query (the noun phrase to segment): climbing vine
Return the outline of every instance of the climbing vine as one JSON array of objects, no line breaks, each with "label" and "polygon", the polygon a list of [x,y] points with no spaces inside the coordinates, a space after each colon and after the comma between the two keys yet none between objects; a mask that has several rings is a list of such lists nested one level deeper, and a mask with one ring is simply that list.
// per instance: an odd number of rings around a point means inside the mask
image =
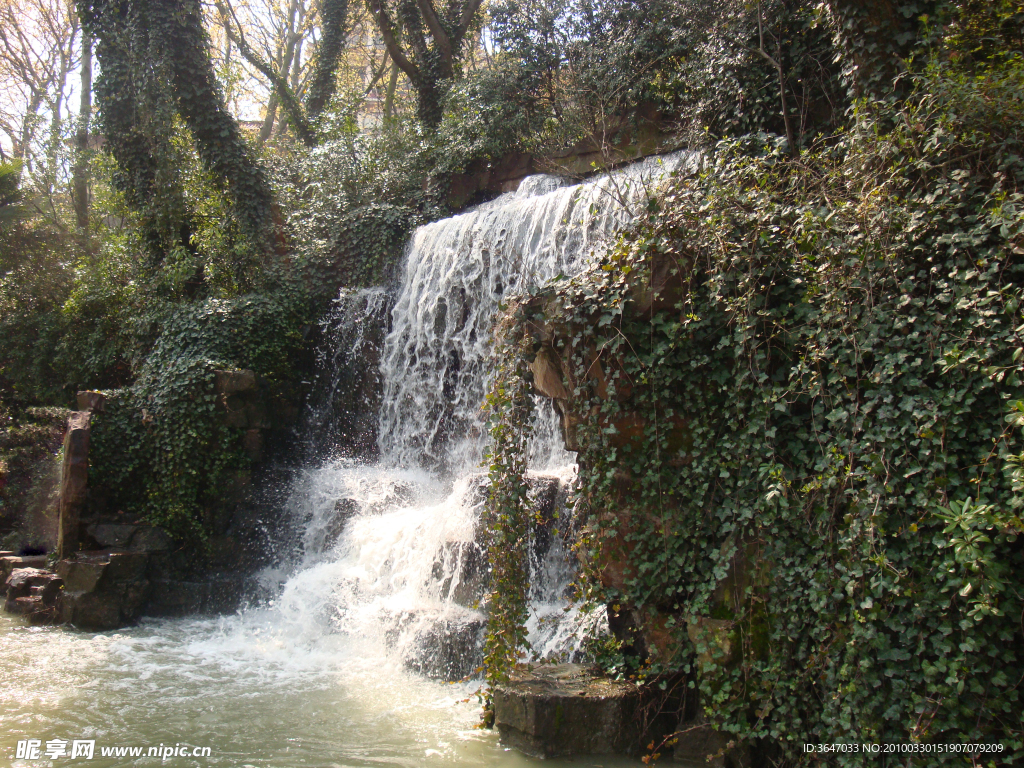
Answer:
[{"label": "climbing vine", "polygon": [[528,647],[527,632],[529,578],[528,559],[530,527],[532,508],[526,476],[529,437],[531,433],[533,401],[525,358],[529,347],[521,337],[510,333],[516,326],[515,310],[509,310],[496,330],[496,356],[499,362],[486,403],[491,443],[485,457],[489,482],[483,519],[490,574],[490,593],[487,601],[488,619],[484,651],[488,683],[493,685],[508,679],[509,673]]},{"label": "climbing vine", "polygon": [[202,541],[208,537],[214,519],[238,483],[238,472],[249,468],[251,461],[242,448],[243,430],[226,425],[224,406],[214,389],[215,371],[242,368],[258,371],[271,380],[287,379],[290,372],[290,351],[301,344],[300,329],[305,316],[302,306],[288,301],[287,297],[245,296],[231,301],[211,300],[183,308],[170,306],[145,318],[159,329],[134,384],[110,394],[105,411],[95,417],[90,458],[91,484],[107,495],[102,501],[108,509],[142,517],[184,540]]},{"label": "climbing vine", "polygon": [[[610,250],[592,273],[560,284],[529,305],[534,343],[561,364],[580,453],[580,493],[586,512],[578,550],[590,599],[607,604],[620,645],[641,675],[672,669],[689,674],[709,722],[743,740],[762,740],[783,759],[803,761],[802,742],[921,744],[914,765],[943,764],[940,745],[976,742],[998,745],[998,754],[976,754],[979,764],[1007,764],[1024,757],[1020,686],[1024,676],[1024,598],[1019,435],[1024,277],[1024,167],[1020,159],[1024,66],[1017,60],[978,75],[936,61],[922,76],[888,130],[872,119],[882,108],[866,109],[847,138],[791,159],[783,140],[763,135],[719,144],[699,178],[678,180],[653,206],[649,220]],[[709,654],[706,626],[736,652]],[[863,765],[862,755],[830,755],[836,764]]]}]

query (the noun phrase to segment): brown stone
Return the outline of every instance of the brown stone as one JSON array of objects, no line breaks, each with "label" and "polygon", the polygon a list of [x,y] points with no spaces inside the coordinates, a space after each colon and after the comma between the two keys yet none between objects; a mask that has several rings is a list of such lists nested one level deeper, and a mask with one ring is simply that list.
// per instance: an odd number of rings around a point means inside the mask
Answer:
[{"label": "brown stone", "polygon": [[547,348],[542,348],[530,364],[530,368],[533,373],[534,387],[538,393],[551,398],[565,400],[569,399],[569,393],[563,383],[561,367],[553,358],[553,352]]},{"label": "brown stone", "polygon": [[79,522],[81,510],[86,498],[88,475],[88,458],[91,414],[87,411],[71,412],[68,420],[64,442],[59,501],[58,534],[58,553],[61,558],[66,558],[79,549]]},{"label": "brown stone", "polygon": [[101,413],[105,411],[106,396],[102,393],[97,391],[79,391],[77,394],[77,403],[79,411],[87,411],[93,413]]},{"label": "brown stone", "polygon": [[591,674],[581,665],[573,664],[540,665],[515,671],[510,680],[495,687],[493,698],[495,721],[502,743],[531,756],[542,758],[589,754],[641,754],[650,742],[661,743],[674,729],[678,716],[675,710],[678,704],[653,686],[639,687],[633,682],[615,681]]},{"label": "brown stone", "polygon": [[45,568],[47,559],[45,555],[19,556],[12,553],[5,553],[0,559],[0,585],[3,585],[15,569],[28,568],[36,568],[40,569]]},{"label": "brown stone", "polygon": [[91,592],[97,588],[107,566],[107,558],[85,557],[61,560],[57,566],[57,574],[65,581],[65,588],[67,592]]}]

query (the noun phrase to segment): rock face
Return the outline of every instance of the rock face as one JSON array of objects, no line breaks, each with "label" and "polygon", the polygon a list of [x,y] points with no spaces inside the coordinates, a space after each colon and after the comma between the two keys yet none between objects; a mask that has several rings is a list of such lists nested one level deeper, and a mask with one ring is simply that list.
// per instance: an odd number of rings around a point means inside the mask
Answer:
[{"label": "rock face", "polygon": [[61,476],[58,527],[58,552],[61,558],[68,557],[78,549],[79,531],[79,523],[82,509],[86,499],[88,472],[88,458],[91,412],[87,411],[72,412],[68,419],[63,448],[64,452]]},{"label": "rock face", "polygon": [[590,754],[614,754],[641,755],[652,741],[656,748],[674,732],[678,717],[679,701],[655,688],[640,688],[631,682],[618,682],[592,675],[582,666],[574,663],[541,666],[514,672],[510,680],[494,689],[493,700],[495,723],[503,744],[537,758]]},{"label": "rock face", "polygon": [[60,620],[83,629],[102,630],[118,628],[135,621],[149,592],[149,582],[146,578],[147,556],[140,553],[101,551],[79,554],[76,558],[59,561],[56,574],[64,581],[64,591],[58,606]]},{"label": "rock face", "polygon": [[42,569],[26,567],[14,569],[6,579],[3,585],[6,597],[3,609],[9,613],[27,616],[32,624],[50,624],[56,620],[58,612],[57,603],[62,593],[63,581],[53,573]]}]

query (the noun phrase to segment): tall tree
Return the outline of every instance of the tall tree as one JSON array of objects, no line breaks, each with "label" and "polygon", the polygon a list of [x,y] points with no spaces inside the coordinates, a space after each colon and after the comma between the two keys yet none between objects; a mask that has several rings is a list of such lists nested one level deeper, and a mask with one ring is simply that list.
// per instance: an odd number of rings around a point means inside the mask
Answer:
[{"label": "tall tree", "polygon": [[231,0],[217,0],[216,4],[224,30],[237,46],[243,58],[267,80],[271,88],[266,117],[260,132],[261,143],[269,138],[278,106],[282,108],[295,135],[308,147],[317,144],[316,132],[313,125],[335,93],[338,68],[346,42],[350,0],[321,0],[319,7],[319,35],[311,59],[312,65],[305,100],[301,99],[303,61],[302,50],[308,34],[316,25],[316,19],[309,20],[305,3],[300,0],[289,0],[285,17],[277,26],[279,31],[272,45],[264,44],[262,53],[249,39],[245,24],[239,17]]},{"label": "tall tree", "polygon": [[[200,0],[78,0],[78,10],[95,43],[101,70],[96,85],[100,121],[106,141],[118,165],[117,181],[132,205],[145,213],[152,254],[159,259],[168,235],[160,217],[170,208],[181,208],[180,191],[168,190],[164,182],[175,171],[166,167],[173,154],[170,139],[174,115],[178,115],[194,137],[196,150],[204,165],[226,189],[240,227],[257,246],[270,248],[271,194],[265,178],[240,135],[237,124],[228,112],[212,66]],[[189,245],[188,219],[172,215],[168,221],[181,221],[180,242]]]},{"label": "tall tree", "polygon": [[83,245],[88,243],[89,229],[89,139],[92,105],[92,41],[88,33],[84,33],[83,38],[80,71],[80,106],[75,141],[75,155],[73,171],[73,200],[77,226],[83,239]]},{"label": "tall tree", "polygon": [[435,0],[366,0],[366,4],[393,62],[406,74],[417,93],[417,111],[419,119],[428,130],[435,130],[441,122],[443,100],[450,81],[456,76],[465,39],[484,0],[449,0],[445,7],[439,9]]}]

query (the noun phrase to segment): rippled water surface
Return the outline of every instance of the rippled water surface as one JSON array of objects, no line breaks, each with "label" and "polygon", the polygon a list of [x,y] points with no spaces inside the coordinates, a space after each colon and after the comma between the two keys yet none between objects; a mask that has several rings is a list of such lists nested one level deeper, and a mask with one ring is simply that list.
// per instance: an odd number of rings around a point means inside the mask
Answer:
[{"label": "rippled water surface", "polygon": [[[474,728],[480,716],[473,683],[444,684],[423,679],[347,637],[305,645],[301,638],[282,637],[274,630],[273,609],[209,620],[153,620],[122,631],[96,634],[58,628],[30,628],[22,619],[0,613],[0,760],[19,768],[72,765],[92,766],[151,765],[297,768],[301,766],[521,766],[541,764],[498,746],[496,734]],[[18,739],[95,739],[95,759],[15,760]],[[113,758],[100,756],[100,747],[162,745],[186,744],[212,748],[209,758]],[[636,763],[614,758],[578,758],[571,762],[544,761],[543,766],[624,766]]]}]

